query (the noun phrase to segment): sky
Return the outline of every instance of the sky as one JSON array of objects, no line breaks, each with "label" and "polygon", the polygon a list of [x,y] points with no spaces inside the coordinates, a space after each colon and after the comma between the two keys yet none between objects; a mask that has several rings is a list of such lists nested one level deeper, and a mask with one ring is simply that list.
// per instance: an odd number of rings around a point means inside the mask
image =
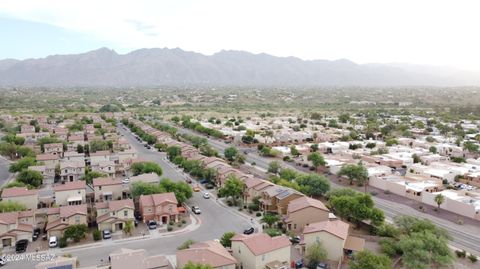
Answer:
[{"label": "sky", "polygon": [[266,53],[278,56],[293,56],[305,59],[348,59],[358,63],[408,63],[454,67],[469,70],[480,71],[480,37],[479,33],[480,19],[480,0],[325,0],[159,0],[111,1],[69,0],[1,0],[0,5],[0,59],[9,58],[23,59],[44,57],[55,54],[79,53],[104,47],[108,47],[121,54],[142,48],[179,48],[209,55],[222,50],[243,50],[255,53]]}]

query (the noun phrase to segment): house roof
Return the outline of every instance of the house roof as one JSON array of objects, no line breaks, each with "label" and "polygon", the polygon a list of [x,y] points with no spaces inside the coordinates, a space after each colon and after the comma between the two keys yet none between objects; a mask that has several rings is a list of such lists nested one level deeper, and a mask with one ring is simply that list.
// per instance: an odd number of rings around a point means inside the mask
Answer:
[{"label": "house roof", "polygon": [[245,182],[245,186],[248,190],[249,189],[253,187],[263,183],[263,180],[253,177],[245,179],[244,184]]},{"label": "house roof", "polygon": [[38,154],[40,155],[36,155],[36,160],[39,161],[56,160],[58,160],[60,158],[59,155],[53,154]]},{"label": "house roof", "polygon": [[193,244],[187,249],[181,250],[176,252],[177,265],[182,266],[190,262],[197,264],[207,264],[215,268],[236,264],[237,262],[235,258],[218,242],[214,241],[205,241],[207,242]]},{"label": "house roof", "polygon": [[102,178],[94,178],[93,181],[93,185],[94,187],[98,186],[115,185],[122,185],[122,179],[118,178],[112,178],[104,177]]},{"label": "house roof", "polygon": [[177,204],[178,204],[178,202],[173,192],[168,192],[170,193],[163,193],[148,195],[141,195],[139,199],[141,204],[145,206],[156,206],[166,202]]},{"label": "house roof", "polygon": [[347,236],[347,238],[344,247],[346,249],[356,251],[362,251],[364,248],[365,243],[365,239],[357,237],[351,236]]},{"label": "house roof", "polygon": [[274,251],[275,250],[291,246],[291,243],[287,237],[283,235],[282,236],[270,237],[269,235],[262,233],[255,234],[247,235],[242,234],[238,234],[231,238],[232,242],[236,241],[244,243],[255,256],[257,256]]},{"label": "house roof", "polygon": [[109,151],[96,151],[98,152],[90,153],[90,156],[102,156],[111,155],[111,152]]},{"label": "house roof", "polygon": [[47,211],[47,215],[58,214],[59,214],[61,218],[67,218],[73,215],[79,214],[83,215],[87,215],[87,206],[86,204],[82,204],[80,205],[73,205],[65,206],[54,208],[48,208]]},{"label": "house roof", "polygon": [[25,187],[12,187],[14,188],[9,188],[3,189],[1,198],[6,198],[13,197],[26,196],[37,195],[38,191],[36,190],[29,190]]},{"label": "house roof", "polygon": [[65,161],[60,163],[60,167],[61,169],[70,168],[81,168],[85,167],[85,163],[82,161]]},{"label": "house roof", "polygon": [[84,189],[86,188],[86,184],[85,181],[81,180],[76,180],[78,181],[68,182],[64,183],[66,184],[59,184],[53,187],[55,192],[61,191],[64,191],[80,189]]},{"label": "house roof", "polygon": [[320,201],[316,199],[311,198],[304,196],[303,196],[289,202],[288,207],[288,212],[291,213],[305,208],[312,207],[325,211],[329,211],[327,207]]},{"label": "house roof", "polygon": [[50,148],[54,148],[59,147],[63,149],[63,144],[61,143],[52,143],[48,144],[45,144],[44,147],[45,149]]},{"label": "house roof", "polygon": [[325,220],[327,221],[323,221],[309,224],[309,225],[304,228],[303,234],[306,234],[320,232],[326,232],[338,237],[344,240],[346,240],[347,236],[348,236],[349,224],[346,223],[340,220]]}]

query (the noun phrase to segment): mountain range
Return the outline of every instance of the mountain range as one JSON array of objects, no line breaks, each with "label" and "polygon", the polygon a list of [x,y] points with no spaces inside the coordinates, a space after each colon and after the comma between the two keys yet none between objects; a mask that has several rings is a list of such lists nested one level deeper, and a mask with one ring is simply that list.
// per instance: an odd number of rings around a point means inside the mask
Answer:
[{"label": "mountain range", "polygon": [[405,64],[358,64],[345,59],[331,61],[325,60],[304,60],[293,57],[278,57],[266,54],[257,54],[241,51],[221,51],[210,56],[178,49],[157,48],[136,50],[126,54],[120,54],[106,48],[79,54],[49,56],[45,58],[20,60],[8,59],[0,60],[0,86],[51,87],[145,87],[168,86],[231,86],[264,87],[305,87],[328,86],[449,86],[480,85],[480,74],[478,73],[453,69]]}]

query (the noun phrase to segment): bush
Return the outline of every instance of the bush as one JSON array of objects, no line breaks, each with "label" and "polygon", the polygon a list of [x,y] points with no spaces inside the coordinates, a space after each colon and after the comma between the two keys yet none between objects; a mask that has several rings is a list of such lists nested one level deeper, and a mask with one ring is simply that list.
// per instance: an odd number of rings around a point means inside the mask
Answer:
[{"label": "bush", "polygon": [[386,238],[388,239],[383,239],[379,242],[381,246],[382,252],[386,254],[386,255],[390,257],[394,257],[398,254],[399,250],[396,244],[398,243],[393,239],[391,238]]},{"label": "bush", "polygon": [[477,262],[478,258],[474,255],[472,254],[471,253],[468,257],[469,260],[473,263]]},{"label": "bush", "polygon": [[249,204],[248,207],[249,210],[254,211],[258,211],[259,209],[259,205],[257,204]]},{"label": "bush", "polygon": [[101,240],[101,232],[98,230],[94,230],[93,233],[93,237],[94,241],[98,241]]},{"label": "bush", "polygon": [[465,258],[466,256],[466,252],[465,250],[461,251],[459,250],[455,250],[456,256],[459,258]]},{"label": "bush", "polygon": [[173,230],[173,227],[170,225],[167,226],[167,231],[169,232]]},{"label": "bush", "polygon": [[385,189],[384,194],[388,195],[392,193],[388,190],[386,190]]},{"label": "bush", "polygon": [[256,215],[256,217],[258,217],[262,216],[262,213],[261,212],[257,212]]},{"label": "bush", "polygon": [[233,204],[233,202],[229,200],[228,199],[227,204],[228,206],[232,206]]},{"label": "bush", "polygon": [[182,224],[186,224],[186,220],[184,219],[182,219],[181,222]]},{"label": "bush", "polygon": [[65,237],[61,237],[60,239],[59,237],[58,245],[59,243],[59,248],[63,248],[67,247],[68,243],[67,244],[67,239]]},{"label": "bush", "polygon": [[174,222],[173,221],[169,221],[168,225],[173,226],[174,224]]}]

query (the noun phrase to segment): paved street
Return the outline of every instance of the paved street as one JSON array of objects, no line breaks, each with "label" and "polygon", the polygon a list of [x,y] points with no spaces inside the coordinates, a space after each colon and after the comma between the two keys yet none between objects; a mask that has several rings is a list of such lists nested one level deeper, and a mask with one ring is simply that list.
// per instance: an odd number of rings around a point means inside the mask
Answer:
[{"label": "paved street", "polygon": [[[447,230],[451,234],[453,239],[451,245],[460,249],[464,249],[477,255],[480,255],[480,225],[460,225],[416,210],[408,206],[376,197],[372,197],[378,207],[384,211],[388,221],[399,215],[409,215],[429,219],[437,225]],[[259,154],[250,152],[246,156],[246,162],[249,163],[255,162],[256,163],[255,167],[265,171],[272,160],[258,155]],[[224,149],[232,145],[208,137],[208,143],[220,153],[223,153]],[[202,135],[187,129],[176,126],[180,133],[187,133],[197,135]],[[297,169],[297,167],[284,162],[280,162],[281,165],[286,168]],[[332,187],[339,188],[343,186],[331,182]],[[238,147],[242,152],[248,148]]]},{"label": "paved street", "polygon": [[10,164],[8,160],[1,156],[0,157],[0,186],[3,186],[12,175],[9,171],[9,166]]},{"label": "paved street", "polygon": [[[145,248],[149,254],[174,254],[178,246],[188,239],[192,239],[198,242],[207,240],[218,239],[227,231],[241,232],[250,224],[250,220],[237,212],[221,205],[214,199],[204,199],[201,192],[197,192],[187,203],[190,205],[198,205],[202,211],[202,215],[198,215],[201,224],[199,228],[194,231],[153,239],[146,239],[134,240],[126,242],[116,243],[112,241],[104,245],[71,250],[65,249],[57,249],[51,250],[59,255],[69,253],[79,258],[81,266],[89,266],[99,264],[101,260],[107,261],[109,253],[120,248]],[[165,160],[165,154],[144,148],[129,132],[119,128],[119,130],[138,151],[139,158],[160,164],[164,173],[162,177],[167,177],[175,181],[184,180],[185,175],[174,168],[172,164]],[[17,262],[8,264],[8,268],[30,268],[29,262]]]}]

